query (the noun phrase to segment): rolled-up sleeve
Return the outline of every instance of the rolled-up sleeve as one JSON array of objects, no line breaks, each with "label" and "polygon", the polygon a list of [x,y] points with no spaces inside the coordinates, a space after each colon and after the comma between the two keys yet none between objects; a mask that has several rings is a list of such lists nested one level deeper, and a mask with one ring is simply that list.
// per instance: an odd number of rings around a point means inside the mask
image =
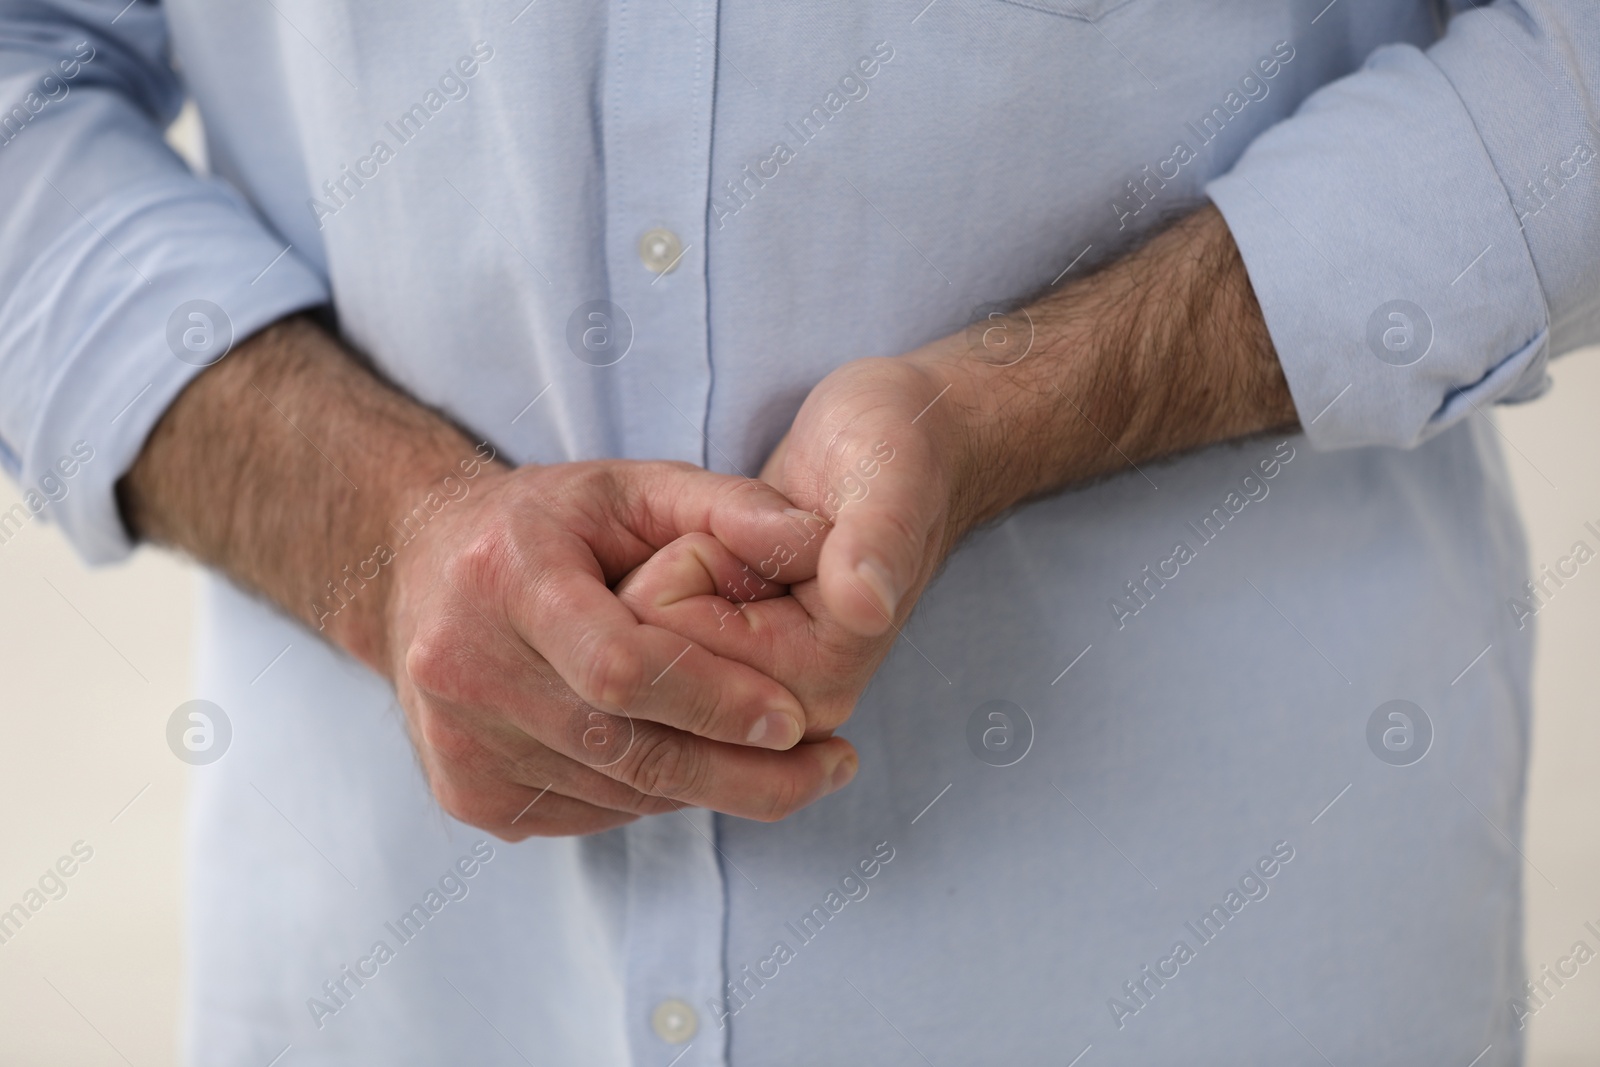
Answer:
[{"label": "rolled-up sleeve", "polygon": [[161,413],[203,366],[235,341],[287,314],[327,301],[326,283],[225,184],[194,175],[163,141],[163,130],[181,105],[182,89],[167,60],[166,26],[160,6],[138,0],[13,0],[0,5],[0,267],[0,460],[25,489],[30,508],[59,522],[78,551],[91,562],[115,560],[132,550],[115,503],[115,482],[131,465]]},{"label": "rolled-up sleeve", "polygon": [[1525,0],[1461,12],[1431,49],[1388,45],[1374,53],[1360,70],[1317,91],[1289,118],[1260,135],[1232,170],[1207,186],[1239,245],[1304,426],[1314,447],[1329,449],[1367,445],[1411,447],[1489,403],[1530,400],[1546,389],[1549,356],[1600,340],[1600,7],[1594,0]]}]

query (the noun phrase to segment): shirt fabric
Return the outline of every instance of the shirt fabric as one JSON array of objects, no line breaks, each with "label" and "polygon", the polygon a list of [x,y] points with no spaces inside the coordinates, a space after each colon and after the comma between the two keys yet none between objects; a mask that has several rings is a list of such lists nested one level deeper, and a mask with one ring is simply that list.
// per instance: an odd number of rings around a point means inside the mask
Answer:
[{"label": "shirt fabric", "polygon": [[[25,486],[38,486],[79,441],[95,450],[70,494],[45,508],[90,561],[130,552],[112,489],[216,330],[238,339],[292,311],[332,302],[342,334],[402,386],[522,462],[667,457],[752,474],[818,379],[845,360],[900,353],[1111,259],[1209,196],[1237,238],[1307,432],[1222,446],[1031,504],[971,538],[929,589],[844,730],[863,758],[851,787],[771,826],[691,810],[590,837],[503,844],[442,815],[426,789],[388,685],[220,578],[207,581],[195,695],[225,708],[233,736],[224,758],[194,770],[189,833],[187,1047],[192,1064],[734,1064],[1517,1064],[1530,996],[1520,955],[1520,838],[1529,720],[1526,555],[1488,407],[1541,391],[1548,357],[1600,339],[1600,10],[1589,0],[1442,5],[1419,0],[950,0],[863,4],[734,0],[277,0],[249,3],[4,0],[0,19],[0,456]],[[195,176],[160,140],[186,91],[203,113],[212,177]],[[678,239],[671,272],[645,269],[640,238],[660,228]]]}]

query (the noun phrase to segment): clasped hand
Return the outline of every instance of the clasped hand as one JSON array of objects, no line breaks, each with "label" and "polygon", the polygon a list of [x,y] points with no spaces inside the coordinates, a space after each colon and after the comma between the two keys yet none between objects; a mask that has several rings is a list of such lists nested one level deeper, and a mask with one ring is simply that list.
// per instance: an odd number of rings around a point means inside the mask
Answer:
[{"label": "clasped hand", "polygon": [[852,745],[832,732],[846,720],[923,588],[966,525],[958,510],[967,464],[956,405],[941,396],[944,383],[916,361],[877,359],[848,364],[818,384],[757,480],[718,475],[680,463],[607,461],[495,470],[415,551],[400,558],[386,622],[390,671],[433,791],[449,814],[508,839],[597,832],[646,815],[691,805],[758,820],[777,820],[850,782],[859,764]]}]

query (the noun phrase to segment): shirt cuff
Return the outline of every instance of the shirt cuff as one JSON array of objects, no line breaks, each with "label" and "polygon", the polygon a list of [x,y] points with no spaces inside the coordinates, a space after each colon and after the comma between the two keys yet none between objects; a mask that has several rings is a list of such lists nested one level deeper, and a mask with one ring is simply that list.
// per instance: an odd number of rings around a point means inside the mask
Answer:
[{"label": "shirt cuff", "polygon": [[[38,262],[62,267],[30,271],[0,307],[0,348],[12,370],[0,406],[0,458],[21,484],[27,517],[54,519],[86,562],[103,563],[126,557],[133,547],[115,502],[115,482],[131,467],[160,416],[189,382],[236,343],[284,316],[328,301],[328,288],[321,277],[264,227],[234,190],[218,182],[185,178],[146,183],[92,208],[38,256]],[[15,508],[0,513],[0,532],[13,533],[19,516]]]},{"label": "shirt cuff", "polygon": [[1316,92],[1295,115],[1258,137],[1231,171],[1206,186],[1240,249],[1304,428],[1314,448],[1331,449],[1369,445],[1415,446],[1474,410],[1494,402],[1529,400],[1547,388],[1548,309],[1515,209],[1463,102],[1438,67],[1414,46],[1388,46],[1375,52],[1361,71]]}]

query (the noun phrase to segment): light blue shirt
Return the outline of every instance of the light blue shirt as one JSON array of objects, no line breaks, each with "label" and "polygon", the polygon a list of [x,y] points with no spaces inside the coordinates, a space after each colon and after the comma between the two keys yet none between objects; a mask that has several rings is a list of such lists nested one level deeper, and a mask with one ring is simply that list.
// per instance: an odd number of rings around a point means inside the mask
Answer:
[{"label": "light blue shirt", "polygon": [[[195,773],[190,833],[188,1047],[196,1064],[403,1064],[768,1065],[791,1064],[1517,1064],[1524,1018],[1540,1001],[1520,961],[1520,828],[1528,725],[1529,617],[1553,586],[1533,588],[1488,409],[1541,391],[1547,357],[1600,339],[1600,9],[1589,0],[1527,0],[1454,16],[1423,0],[945,0],[868,4],[691,0],[483,2],[6,0],[0,27],[0,453],[89,560],[128,553],[111,491],[161,412],[210,355],[289,312],[331,301],[344,335],[404,387],[525,462],[668,457],[753,473],[817,380],[844,360],[901,352],[972,322],[977,309],[1069,282],[1210,196],[1236,233],[1307,434],[1219,447],[1035,504],[972,538],[929,591],[847,727],[862,766],[851,787],[774,826],[681,812],[590,838],[488,844],[430,800],[387,685],[220,579],[209,583],[195,694],[226,709],[232,747]],[[204,114],[212,178],[196,177],[160,140],[185,90]]]}]

